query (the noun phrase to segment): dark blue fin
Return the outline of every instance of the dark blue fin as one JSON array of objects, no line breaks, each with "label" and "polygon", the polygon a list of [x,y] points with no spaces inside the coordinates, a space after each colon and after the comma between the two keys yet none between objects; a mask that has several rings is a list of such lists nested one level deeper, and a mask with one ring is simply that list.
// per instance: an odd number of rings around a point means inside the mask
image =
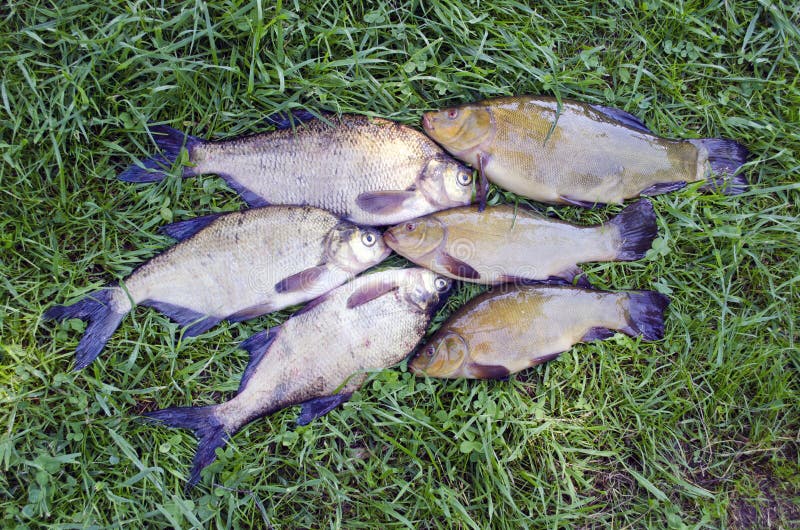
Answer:
[{"label": "dark blue fin", "polygon": [[553,360],[559,357],[563,352],[557,352],[550,354],[544,355],[534,359],[530,366],[540,365]]},{"label": "dark blue fin", "polygon": [[550,276],[547,281],[551,283],[556,283],[560,280],[564,281],[569,285],[575,285],[579,287],[591,288],[592,287],[581,268],[576,265],[563,270],[555,276]]},{"label": "dark blue fin", "polygon": [[700,189],[706,191],[718,191],[724,194],[731,195],[740,194],[747,190],[748,184],[747,179],[738,172],[749,156],[749,151],[736,141],[721,139],[702,139],[689,141],[696,145],[700,144],[708,150],[708,159],[714,174],[708,179],[708,183]]},{"label": "dark blue fin", "polygon": [[179,241],[187,239],[206,227],[222,215],[224,213],[215,213],[194,218],[165,225],[159,228],[159,232]]},{"label": "dark blue fin", "polygon": [[652,131],[646,126],[642,120],[634,115],[619,109],[598,105],[591,105],[591,108],[624,125],[642,132],[652,134]]},{"label": "dark blue fin", "polygon": [[191,472],[187,484],[187,489],[191,488],[199,482],[201,471],[216,459],[216,449],[225,445],[229,437],[221,420],[215,416],[217,405],[199,407],[178,407],[163,409],[144,414],[149,419],[160,422],[170,427],[191,429],[198,439],[198,448],[195,455]]},{"label": "dark blue fin", "polygon": [[594,208],[604,207],[607,205],[604,203],[594,203],[586,201],[576,199],[563,195],[562,195],[558,198],[563,202],[570,205],[575,206],[586,208]]},{"label": "dark blue fin", "polygon": [[303,426],[308,424],[315,419],[320,417],[347,401],[351,398],[352,393],[341,393],[335,395],[316,398],[301,403],[301,411],[296,420],[297,425]]},{"label": "dark blue fin", "polygon": [[250,355],[250,359],[240,382],[238,393],[242,392],[245,388],[250,378],[253,374],[268,350],[270,346],[278,334],[280,328],[276,326],[267,330],[262,331],[251,336],[240,344],[239,348],[247,351]]},{"label": "dark blue fin", "polygon": [[658,229],[654,209],[650,201],[643,199],[628,206],[614,218],[610,220],[609,224],[616,226],[619,230],[621,238],[621,244],[616,259],[622,261],[631,261],[643,258],[652,245],[653,240],[658,236]]},{"label": "dark blue fin", "polygon": [[[148,130],[162,153],[149,158],[131,166],[118,175],[118,179],[129,182],[156,182],[161,181],[180,156],[181,149],[185,147],[188,152],[190,161],[194,147],[205,142],[205,140],[182,132],[165,125],[150,125]],[[182,177],[196,176],[191,167],[183,167]]]},{"label": "dark blue fin", "polygon": [[664,335],[664,313],[670,302],[668,296],[652,291],[629,292],[629,327],[619,330],[632,336],[641,335],[645,341],[661,340]]},{"label": "dark blue fin", "polygon": [[127,313],[119,313],[112,310],[111,300],[114,289],[103,289],[93,293],[76,303],[68,306],[54,306],[48,309],[43,315],[44,319],[59,320],[77,318],[88,322],[85,332],[75,351],[75,362],[74,369],[79,370],[89,365],[100,353]]},{"label": "dark blue fin", "polygon": [[254,208],[268,206],[270,203],[263,197],[250,190],[242,185],[229,175],[219,173],[219,176],[225,180],[226,184],[238,194],[245,202],[249,207]]},{"label": "dark blue fin", "polygon": [[375,214],[389,214],[401,211],[406,200],[412,199],[416,195],[415,191],[386,190],[386,191],[365,192],[360,194],[356,199],[356,203],[358,207],[367,212]]},{"label": "dark blue fin", "polygon": [[668,182],[655,184],[639,192],[641,196],[651,196],[668,193],[680,190],[686,186],[686,182],[682,181],[678,181],[674,182]]},{"label": "dark blue fin", "polygon": [[316,115],[306,110],[296,109],[295,110],[289,111],[278,112],[265,118],[265,121],[278,129],[286,129],[297,126],[297,125],[318,119]]},{"label": "dark blue fin", "polygon": [[468,370],[472,373],[474,378],[479,379],[490,379],[507,380],[511,372],[504,366],[500,365],[486,365],[472,362],[468,364]]},{"label": "dark blue fin", "polygon": [[440,265],[451,274],[460,278],[473,281],[480,279],[480,273],[467,263],[459,259],[454,257],[446,252],[441,252],[437,260],[439,265]]},{"label": "dark blue fin", "polygon": [[294,292],[301,291],[308,291],[312,289],[317,281],[328,269],[324,264],[307,269],[283,279],[275,284],[275,288],[278,293]]},{"label": "dark blue fin", "polygon": [[588,342],[596,340],[602,340],[607,339],[613,336],[615,332],[607,328],[601,327],[593,327],[581,338],[580,342]]},{"label": "dark blue fin", "polygon": [[347,308],[351,309],[369,302],[377,298],[398,288],[396,283],[389,281],[373,281],[368,282],[361,286],[351,294],[347,301]]},{"label": "dark blue fin", "polygon": [[183,334],[187,337],[193,337],[202,334],[221,322],[221,318],[206,315],[187,308],[155,300],[145,300],[140,304],[151,307],[166,315],[171,319],[184,327]]},{"label": "dark blue fin", "polygon": [[292,315],[294,317],[305,313],[311,310],[315,307],[319,305],[327,299],[329,293],[326,293],[310,301],[304,306]]}]

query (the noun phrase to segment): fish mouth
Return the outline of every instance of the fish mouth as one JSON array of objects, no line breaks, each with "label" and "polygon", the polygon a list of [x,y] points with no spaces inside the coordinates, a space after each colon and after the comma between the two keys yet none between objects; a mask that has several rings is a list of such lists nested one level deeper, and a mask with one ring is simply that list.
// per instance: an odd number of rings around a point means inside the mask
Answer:
[{"label": "fish mouth", "polygon": [[393,234],[391,229],[384,232],[383,237],[384,241],[389,248],[396,250],[395,246],[400,243],[394,234]]},{"label": "fish mouth", "polygon": [[430,113],[424,113],[422,117],[422,125],[425,130],[429,132],[430,132],[433,128],[430,117]]}]

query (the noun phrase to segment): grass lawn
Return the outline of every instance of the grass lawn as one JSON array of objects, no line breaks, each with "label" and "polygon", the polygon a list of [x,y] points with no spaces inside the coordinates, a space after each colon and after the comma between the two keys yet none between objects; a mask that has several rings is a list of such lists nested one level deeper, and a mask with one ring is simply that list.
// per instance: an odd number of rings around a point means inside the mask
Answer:
[{"label": "grass lawn", "polygon": [[[539,528],[603,527],[656,528],[787,528],[800,526],[799,430],[800,198],[800,13],[795,2],[724,1],[546,2],[534,7],[512,0],[478,2],[277,2],[126,2],[11,0],[0,7],[0,380],[0,527],[87,527]],[[350,403],[306,427],[294,428],[295,407],[253,423],[233,438],[194,491],[182,491],[196,445],[192,433],[144,424],[136,414],[163,406],[218,403],[236,390],[247,356],[236,347],[246,336],[287,319],[289,310],[241,324],[224,324],[198,338],[183,340],[176,325],[152,309],[140,308],[125,320],[98,361],[77,374],[69,369],[84,324],[42,322],[42,311],[51,304],[71,302],[131,270],[172,243],[155,230],[169,221],[243,207],[243,203],[214,176],[137,186],[115,180],[117,172],[155,149],[144,130],[148,122],[167,123],[202,137],[222,138],[268,130],[264,116],[295,107],[383,116],[417,126],[422,111],[476,99],[524,93],[553,95],[622,108],[642,118],[658,134],[670,137],[722,137],[740,140],[754,155],[745,172],[757,184],[741,196],[703,195],[693,187],[654,199],[661,235],[645,260],[629,264],[587,264],[590,280],[602,288],[652,288],[672,296],[665,341],[650,345],[622,336],[576,347],[557,360],[502,382],[417,380],[402,368],[375,374]],[[621,208],[592,211],[549,207],[548,213],[584,223],[600,222]],[[433,326],[480,289],[462,285]],[[490,201],[515,201],[513,195],[493,189]]]}]

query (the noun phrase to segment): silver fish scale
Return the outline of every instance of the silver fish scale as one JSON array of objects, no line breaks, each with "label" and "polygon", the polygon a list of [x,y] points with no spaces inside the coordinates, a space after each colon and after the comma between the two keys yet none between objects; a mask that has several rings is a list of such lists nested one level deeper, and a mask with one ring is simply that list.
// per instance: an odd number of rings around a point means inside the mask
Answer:
[{"label": "silver fish scale", "polygon": [[321,120],[313,120],[297,127],[238,139],[200,144],[192,150],[193,174],[214,173],[221,175],[261,197],[267,202],[277,204],[306,204],[321,207],[343,216],[349,215],[358,207],[355,202],[359,194],[370,191],[405,190],[414,184],[430,159],[445,156],[443,150],[419,131],[387,120],[345,114],[340,118],[330,117],[333,127]]},{"label": "silver fish scale", "polygon": [[[334,393],[347,383],[342,391],[352,391],[359,387],[366,372],[390,367],[401,361],[415,346],[423,336],[430,318],[429,314],[410,302],[407,294],[409,290],[433,283],[434,273],[420,268],[385,271],[361,277],[329,293],[323,302],[309,310],[291,318],[282,325],[265,355],[255,368],[244,389],[233,399],[221,405],[217,416],[223,419],[228,432],[234,432],[253,419],[291,405]],[[352,309],[347,308],[348,298],[362,287],[378,282],[391,282],[399,288]]]},{"label": "silver fish scale", "polygon": [[[292,303],[292,299],[283,299],[275,292],[274,285],[283,278],[319,264],[325,252],[323,245],[327,234],[341,221],[332,214],[315,208],[268,207],[223,215],[194,236],[178,244],[141,266],[126,280],[125,285],[135,304],[150,299],[190,309],[199,313],[223,317],[257,305]],[[114,297],[122,308],[128,309],[130,302],[123,292]]]}]

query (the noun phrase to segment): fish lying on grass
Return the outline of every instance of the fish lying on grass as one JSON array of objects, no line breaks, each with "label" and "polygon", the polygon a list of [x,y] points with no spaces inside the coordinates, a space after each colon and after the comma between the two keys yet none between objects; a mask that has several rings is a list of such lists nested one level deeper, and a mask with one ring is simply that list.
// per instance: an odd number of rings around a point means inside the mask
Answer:
[{"label": "fish lying on grass", "polygon": [[667,296],[650,291],[610,292],[562,286],[540,286],[516,286],[485,293],[471,300],[446,321],[409,364],[410,370],[416,374],[444,378],[502,379],[513,373],[553,359],[577,343],[608,338],[617,331],[649,341],[660,340],[664,333],[664,312],[669,303]]},{"label": "fish lying on grass", "polygon": [[124,285],[104,288],[69,306],[54,306],[45,313],[45,319],[79,318],[90,322],[76,350],[75,370],[83,368],[95,359],[127,313],[136,305],[151,306],[186,327],[184,336],[197,336],[223,320],[241,321],[316,298],[386,258],[390,252],[375,228],[361,228],[318,208],[276,206],[196,218],[166,226],[163,231],[181,242],[139,267],[124,281]]},{"label": "fish lying on grass", "polygon": [[212,406],[171,408],[150,412],[147,416],[171,426],[192,429],[200,440],[188,484],[192,486],[199,480],[201,470],[214,460],[216,448],[224,445],[229,437],[253,420],[299,403],[302,408],[296,423],[304,425],[346,401],[363,382],[368,372],[389,367],[400,362],[416,345],[425,333],[431,316],[452,282],[420,268],[383,271],[358,278],[311,303],[280,326],[250,337],[240,347],[250,352],[250,361],[243,375],[238,392],[231,400]]},{"label": "fish lying on grass", "polygon": [[389,225],[449,207],[470,204],[473,194],[472,170],[452,158],[421,132],[392,121],[356,115],[324,115],[324,119],[317,119],[309,114],[300,114],[296,121],[305,120],[294,127],[289,126],[289,118],[279,123],[280,129],[269,133],[220,141],[209,141],[188,135],[166,126],[151,126],[150,132],[163,153],[131,167],[118,176],[122,180],[134,182],[160,181],[185,146],[191,166],[182,167],[183,177],[212,173],[220,176],[251,206],[262,206],[267,204],[308,205],[323,208],[356,223],[368,225]]},{"label": "fish lying on grass", "polygon": [[476,167],[485,178],[510,191],[543,202],[588,207],[605,203],[620,203],[625,199],[674,191],[692,182],[705,181],[704,189],[717,189],[727,194],[743,193],[747,183],[745,177],[737,172],[749,153],[736,141],[717,139],[670,140],[655,136],[637,117],[618,109],[566,100],[559,105],[556,99],[547,97],[518,96],[489,100],[424,114],[423,129],[436,141],[456,157]]},{"label": "fish lying on grass", "polygon": [[579,226],[546,217],[532,211],[507,205],[492,206],[481,212],[474,206],[460,207],[439,212],[394,226],[383,234],[387,245],[401,255],[419,265],[449,277],[484,284],[493,284],[523,280],[546,280],[561,279],[570,283],[581,273],[577,263],[600,261],[633,261],[643,257],[657,235],[656,217],[651,203],[643,199],[626,208],[609,222],[595,226]]}]

